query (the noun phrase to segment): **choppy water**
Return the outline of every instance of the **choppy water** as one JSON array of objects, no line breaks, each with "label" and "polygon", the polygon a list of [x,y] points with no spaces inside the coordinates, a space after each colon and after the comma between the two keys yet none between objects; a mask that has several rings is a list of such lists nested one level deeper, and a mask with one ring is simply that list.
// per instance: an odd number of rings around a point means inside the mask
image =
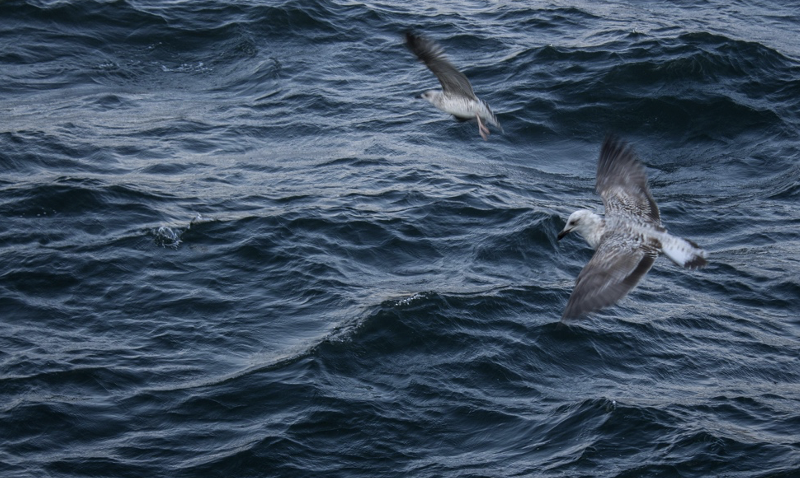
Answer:
[{"label": "choppy water", "polygon": [[[282,2],[77,2],[0,2],[0,475],[5,477],[362,476],[466,477],[533,476],[800,476],[800,42],[800,8],[776,1],[639,2],[356,3],[315,0]],[[644,161],[666,226],[709,250],[710,266],[703,271],[682,271],[663,258],[626,300],[574,326],[558,326],[561,312],[590,250],[581,240],[554,238],[572,209],[602,206],[592,188],[599,144],[609,130],[632,142]],[[438,84],[402,45],[402,32],[412,28],[439,41],[497,113],[506,131],[482,142],[474,123],[457,123],[413,96]]]}]

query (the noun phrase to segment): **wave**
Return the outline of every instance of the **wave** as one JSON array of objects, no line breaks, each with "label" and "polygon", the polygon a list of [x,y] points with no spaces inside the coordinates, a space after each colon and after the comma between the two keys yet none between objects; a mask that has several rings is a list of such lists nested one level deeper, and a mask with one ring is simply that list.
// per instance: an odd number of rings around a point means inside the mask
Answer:
[{"label": "wave", "polygon": [[[189,476],[200,475],[507,476],[648,475],[790,474],[797,467],[796,318],[790,313],[798,295],[796,234],[798,62],[790,46],[745,14],[760,6],[701,4],[644,7],[605,2],[568,7],[515,4],[358,4],[324,0],[253,2],[0,2],[5,125],[0,134],[0,213],[4,260],[0,272],[0,385],[3,476],[52,475]],[[645,161],[667,226],[707,247],[713,259],[707,269],[689,274],[662,261],[627,299],[575,325],[558,322],[578,273],[593,253],[583,242],[557,243],[565,216],[578,207],[602,207],[593,189],[597,147],[609,128],[632,140]],[[415,27],[442,42],[454,63],[466,72],[478,93],[496,108],[507,131],[482,143],[474,131],[412,97],[438,81],[404,49],[400,32]]]},{"label": "wave", "polygon": [[556,45],[535,46],[518,53],[504,66],[514,73],[507,75],[511,90],[524,92],[511,111],[531,111],[521,113],[524,119],[546,115],[551,129],[561,134],[580,127],[628,131],[643,127],[663,135],[671,132],[700,131],[711,136],[748,134],[753,131],[769,131],[778,127],[787,138],[797,125],[784,113],[798,95],[800,63],[765,45],[709,33],[686,33],[664,38],[647,35],[622,36],[623,32],[605,32],[618,34],[609,42],[583,47]]}]

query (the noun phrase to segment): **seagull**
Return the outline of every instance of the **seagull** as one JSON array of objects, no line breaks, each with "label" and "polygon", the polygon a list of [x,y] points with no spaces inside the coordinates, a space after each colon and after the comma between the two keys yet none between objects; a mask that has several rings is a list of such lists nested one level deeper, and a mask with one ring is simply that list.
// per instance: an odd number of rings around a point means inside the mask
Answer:
[{"label": "seagull", "polygon": [[433,90],[425,91],[421,96],[443,112],[451,114],[461,121],[477,118],[480,136],[485,140],[490,133],[486,123],[495,126],[502,132],[502,128],[488,104],[476,96],[470,83],[466,76],[455,67],[446,57],[442,48],[435,42],[407,31],[406,36],[406,46],[430,69],[440,82],[443,90]]},{"label": "seagull", "polygon": [[598,163],[596,181],[596,191],[602,198],[605,209],[605,218],[585,209],[577,210],[569,216],[566,226],[558,235],[559,241],[572,231],[581,235],[596,252],[577,277],[575,286],[562,316],[562,322],[577,319],[615,303],[627,295],[651,268],[656,258],[662,254],[678,265],[690,269],[703,268],[706,264],[707,253],[692,241],[669,234],[661,223],[659,210],[648,188],[645,170],[632,148],[611,134],[603,142]]}]

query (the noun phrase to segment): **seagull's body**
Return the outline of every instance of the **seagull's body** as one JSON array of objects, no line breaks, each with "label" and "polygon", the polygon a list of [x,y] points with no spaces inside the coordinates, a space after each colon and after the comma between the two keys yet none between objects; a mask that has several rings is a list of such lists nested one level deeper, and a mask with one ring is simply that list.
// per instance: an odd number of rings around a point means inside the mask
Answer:
[{"label": "seagull's body", "polygon": [[488,104],[476,96],[467,77],[454,66],[447,59],[442,48],[436,43],[426,38],[407,32],[406,37],[406,45],[434,74],[442,85],[442,90],[430,90],[425,92],[420,96],[442,111],[452,115],[461,120],[477,119],[480,134],[485,141],[490,133],[486,123],[503,130]]},{"label": "seagull's body", "polygon": [[632,290],[652,266],[658,255],[663,254],[678,265],[688,268],[699,268],[706,265],[706,252],[694,243],[668,233],[661,223],[659,210],[648,188],[645,171],[632,148],[610,135],[602,147],[597,169],[596,190],[603,200],[605,208],[605,218],[585,209],[579,210],[571,214],[564,229],[558,235],[559,240],[572,231],[579,233],[596,252],[580,273],[561,320],[576,319],[615,303]]}]

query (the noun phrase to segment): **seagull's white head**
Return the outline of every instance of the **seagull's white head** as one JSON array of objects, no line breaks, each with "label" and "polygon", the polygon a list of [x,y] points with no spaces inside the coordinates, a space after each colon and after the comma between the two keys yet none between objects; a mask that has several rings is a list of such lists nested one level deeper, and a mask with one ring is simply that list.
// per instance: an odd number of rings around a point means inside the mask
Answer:
[{"label": "seagull's white head", "polygon": [[558,240],[560,240],[572,231],[574,231],[581,235],[594,250],[599,244],[604,231],[605,225],[602,217],[586,209],[582,209],[574,212],[570,215],[564,228],[558,235]]},{"label": "seagull's white head", "polygon": [[439,102],[439,98],[442,96],[443,92],[440,90],[428,90],[421,94],[420,98],[424,99],[435,105]]}]

